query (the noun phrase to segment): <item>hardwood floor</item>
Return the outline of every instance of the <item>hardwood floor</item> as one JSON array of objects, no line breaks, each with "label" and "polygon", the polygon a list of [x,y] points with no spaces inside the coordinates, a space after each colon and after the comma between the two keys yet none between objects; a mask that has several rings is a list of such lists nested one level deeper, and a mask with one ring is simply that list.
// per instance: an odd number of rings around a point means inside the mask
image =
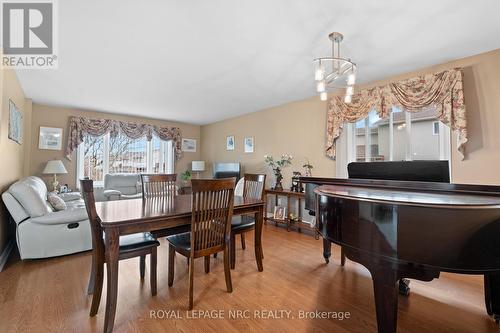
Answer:
[{"label": "hardwood floor", "polygon": [[[212,261],[210,274],[204,274],[203,259],[196,260],[194,286],[194,312],[187,312],[188,274],[185,257],[177,256],[174,287],[167,287],[167,244],[163,239],[158,251],[158,295],[152,298],[148,278],[142,284],[139,277],[139,259],[120,261],[118,301],[114,332],[156,332],[160,331],[207,332],[271,331],[280,332],[376,332],[376,321],[371,278],[367,270],[349,260],[344,268],[339,266],[340,247],[333,246],[333,260],[327,265],[323,262],[321,240],[267,224],[263,229],[264,272],[258,273],[254,257],[252,233],[247,233],[247,250],[242,251],[238,241],[236,269],[232,271],[233,293],[226,293],[222,255]],[[101,332],[103,327],[105,290],[97,316],[92,318],[88,316],[91,299],[86,293],[91,258],[90,252],[57,258],[22,262],[16,258],[11,258],[4,271],[0,273],[0,332]],[[456,275],[443,273],[440,279],[427,283],[411,280],[411,296],[399,298],[398,332],[498,332],[499,328],[486,314],[481,276]],[[350,319],[298,319],[300,310],[307,311],[350,311]],[[255,318],[255,310],[291,311],[293,319],[279,318]],[[224,319],[191,318],[211,309],[224,315]],[[250,310],[249,319],[229,319],[229,310]],[[167,312],[177,314],[181,319],[158,319]],[[258,312],[262,317],[266,312]]]}]

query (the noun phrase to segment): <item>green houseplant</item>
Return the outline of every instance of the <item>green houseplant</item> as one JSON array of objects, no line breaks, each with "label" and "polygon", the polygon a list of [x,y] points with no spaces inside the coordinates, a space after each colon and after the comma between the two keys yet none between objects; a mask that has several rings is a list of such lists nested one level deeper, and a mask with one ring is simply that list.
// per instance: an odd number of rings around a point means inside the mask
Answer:
[{"label": "green houseplant", "polygon": [[276,190],[283,190],[282,181],[283,178],[282,173],[282,169],[287,166],[290,165],[293,158],[293,156],[287,154],[283,154],[279,160],[274,160],[273,156],[267,155],[264,156],[265,159],[265,163],[270,167],[271,167],[274,173],[276,180],[276,182],[274,188]]}]

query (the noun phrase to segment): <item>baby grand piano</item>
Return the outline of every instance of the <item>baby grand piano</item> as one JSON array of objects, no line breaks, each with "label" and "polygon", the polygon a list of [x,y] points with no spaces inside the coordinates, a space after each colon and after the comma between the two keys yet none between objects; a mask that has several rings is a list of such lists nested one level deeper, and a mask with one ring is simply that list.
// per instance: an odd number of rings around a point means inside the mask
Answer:
[{"label": "baby grand piano", "polygon": [[498,322],[500,318],[500,248],[498,244],[500,237],[500,186],[450,184],[446,178],[447,162],[437,161],[410,162],[352,163],[349,168],[351,179],[337,179],[302,177],[301,181],[306,184],[306,208],[316,215],[316,227],[324,239],[324,257],[328,260],[330,242],[340,245],[344,256],[363,265],[370,271],[373,280],[378,332],[397,332],[397,281],[407,278],[429,281],[438,277],[441,271],[465,274],[484,274],[486,311]]}]

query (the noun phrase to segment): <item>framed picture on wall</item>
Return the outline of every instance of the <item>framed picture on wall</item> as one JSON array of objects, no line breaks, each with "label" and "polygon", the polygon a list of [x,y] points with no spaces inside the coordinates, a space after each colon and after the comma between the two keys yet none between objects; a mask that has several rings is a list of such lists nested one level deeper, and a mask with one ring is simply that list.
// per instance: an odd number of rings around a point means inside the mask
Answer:
[{"label": "framed picture on wall", "polygon": [[19,144],[22,144],[22,114],[13,101],[9,99],[9,125],[8,138],[14,141]]},{"label": "framed picture on wall", "polygon": [[254,151],[254,138],[252,137],[248,137],[244,138],[244,152],[247,153],[253,153]]},{"label": "framed picture on wall", "polygon": [[227,136],[226,141],[226,150],[230,151],[235,149],[235,140],[234,136]]},{"label": "framed picture on wall", "polygon": [[196,152],[196,139],[182,138],[181,150],[184,152]]},{"label": "framed picture on wall", "polygon": [[275,206],[274,211],[273,218],[279,220],[285,220],[286,216],[286,207],[284,206]]},{"label": "framed picture on wall", "polygon": [[39,149],[54,150],[62,150],[62,145],[63,129],[61,128],[45,127],[41,126],[39,132]]}]

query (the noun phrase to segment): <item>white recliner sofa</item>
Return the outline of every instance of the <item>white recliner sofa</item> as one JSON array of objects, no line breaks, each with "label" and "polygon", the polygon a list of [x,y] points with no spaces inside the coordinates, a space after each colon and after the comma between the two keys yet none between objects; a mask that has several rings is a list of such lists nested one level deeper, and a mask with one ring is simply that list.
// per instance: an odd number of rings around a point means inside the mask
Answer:
[{"label": "white recliner sofa", "polygon": [[141,181],[140,174],[136,174],[132,173],[128,174],[124,173],[118,173],[114,174],[106,174],[104,177],[104,188],[103,195],[107,201],[116,200],[122,200],[140,198],[142,197],[142,186]]},{"label": "white recliner sofa", "polygon": [[78,193],[63,194],[59,196],[65,201],[67,208],[56,212],[47,200],[47,188],[44,182],[38,177],[31,176],[20,180],[10,186],[8,190],[2,194],[2,198],[16,225],[16,239],[21,259],[29,259],[44,258],[69,254],[90,250],[92,247],[91,232],[85,205]]}]

